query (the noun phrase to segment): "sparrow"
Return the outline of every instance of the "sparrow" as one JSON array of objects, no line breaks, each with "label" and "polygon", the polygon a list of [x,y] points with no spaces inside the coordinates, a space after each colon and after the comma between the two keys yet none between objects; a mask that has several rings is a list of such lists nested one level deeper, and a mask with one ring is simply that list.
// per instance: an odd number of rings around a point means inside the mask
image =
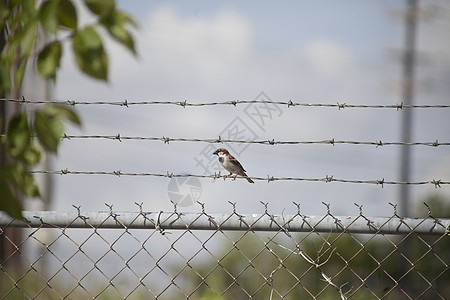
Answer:
[{"label": "sparrow", "polygon": [[216,150],[213,154],[218,156],[221,166],[231,173],[229,175],[225,175],[224,178],[233,174],[237,174],[234,177],[235,180],[238,174],[239,175],[245,177],[249,183],[253,183],[255,182],[246,175],[245,170],[236,158],[229,154],[228,150],[224,149],[225,148],[221,148]]}]

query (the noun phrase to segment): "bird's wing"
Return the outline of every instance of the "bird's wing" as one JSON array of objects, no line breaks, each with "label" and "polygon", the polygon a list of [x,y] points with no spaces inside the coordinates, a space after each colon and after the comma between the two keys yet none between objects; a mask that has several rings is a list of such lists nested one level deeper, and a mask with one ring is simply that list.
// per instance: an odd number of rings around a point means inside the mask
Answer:
[{"label": "bird's wing", "polygon": [[247,171],[245,170],[237,159],[230,155],[230,162],[236,165],[240,168],[241,168],[243,172]]}]

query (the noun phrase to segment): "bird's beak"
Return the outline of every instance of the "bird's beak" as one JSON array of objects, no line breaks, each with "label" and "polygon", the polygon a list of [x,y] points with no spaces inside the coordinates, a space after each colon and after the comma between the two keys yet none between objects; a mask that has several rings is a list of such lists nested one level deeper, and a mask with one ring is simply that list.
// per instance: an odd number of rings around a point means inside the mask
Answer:
[{"label": "bird's beak", "polygon": [[214,155],[218,155],[218,151],[219,152],[217,149],[213,154]]}]

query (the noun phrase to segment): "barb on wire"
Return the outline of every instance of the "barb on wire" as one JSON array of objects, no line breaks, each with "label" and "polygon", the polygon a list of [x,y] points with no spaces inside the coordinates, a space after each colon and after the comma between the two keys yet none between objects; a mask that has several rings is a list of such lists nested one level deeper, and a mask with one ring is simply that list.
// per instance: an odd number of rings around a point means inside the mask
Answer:
[{"label": "barb on wire", "polygon": [[169,142],[194,142],[211,143],[215,144],[219,143],[221,144],[225,143],[248,144],[275,145],[298,145],[302,144],[306,145],[311,144],[317,144],[334,145],[338,144],[361,145],[369,145],[377,147],[396,145],[409,146],[428,146],[432,147],[445,146],[450,146],[450,142],[439,142],[438,140],[427,142],[402,142],[398,141],[388,142],[382,142],[381,140],[375,141],[363,141],[341,140],[335,140],[334,138],[325,140],[285,141],[278,141],[274,139],[262,140],[246,140],[222,139],[219,135],[219,139],[215,138],[204,139],[196,138],[172,138],[164,136],[162,137],[152,137],[130,136],[121,136],[120,133],[115,135],[71,135],[65,134],[60,138],[69,140],[80,139],[98,139],[117,140],[121,142],[124,140],[151,141],[161,141],[165,144],[169,144]]},{"label": "barb on wire", "polygon": [[405,105],[402,101],[400,104],[377,104],[373,105],[363,104],[331,103],[307,103],[293,102],[292,100],[286,101],[258,100],[232,100],[216,102],[188,102],[187,100],[169,101],[136,101],[134,102],[126,100],[122,101],[80,101],[68,100],[64,101],[58,100],[31,100],[7,98],[0,98],[0,101],[23,103],[30,104],[64,104],[72,106],[81,105],[109,105],[127,107],[134,105],[169,105],[180,106],[184,108],[189,107],[215,106],[218,105],[228,105],[236,107],[239,104],[270,104],[287,106],[288,108],[297,106],[302,107],[320,107],[337,108],[340,110],[350,108],[388,109],[392,109],[401,110],[407,108],[450,108],[450,105],[446,104],[420,105],[416,104]]},{"label": "barb on wire", "polygon": [[[311,178],[289,177],[274,177],[269,175],[266,177],[248,177],[254,180],[263,181],[295,181],[318,182],[323,182],[327,183],[332,182],[362,184],[373,184],[382,186],[387,185],[432,185],[436,187],[441,187],[441,185],[449,185],[450,181],[436,180],[435,179],[427,181],[410,181],[406,182],[396,181],[386,181],[384,178],[380,180],[364,180],[342,179],[327,175],[323,178]],[[66,169],[60,170],[32,170],[31,173],[38,174],[50,174],[65,175],[69,174],[76,175],[112,175],[120,177],[121,176],[138,176],[161,177],[167,178],[182,177],[210,178],[214,180],[220,178],[220,174],[205,175],[195,174],[177,174],[169,172],[165,173],[139,173],[116,171],[73,171]],[[246,179],[246,177],[238,177],[236,178]]]}]

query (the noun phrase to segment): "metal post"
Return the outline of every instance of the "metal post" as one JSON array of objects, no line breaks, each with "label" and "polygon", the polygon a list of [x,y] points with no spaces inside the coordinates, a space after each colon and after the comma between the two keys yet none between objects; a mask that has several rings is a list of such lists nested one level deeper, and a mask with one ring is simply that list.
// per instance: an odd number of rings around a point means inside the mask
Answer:
[{"label": "metal post", "polygon": [[[403,58],[403,83],[402,90],[403,102],[406,106],[412,104],[413,100],[414,84],[416,32],[418,4],[416,0],[407,0],[406,22],[405,35],[405,46]],[[404,146],[400,148],[401,150],[400,182],[409,182],[411,178],[411,169],[410,165],[411,157],[411,147]],[[410,190],[409,185],[400,185],[399,213],[401,217],[405,218],[411,215],[411,211]],[[407,108],[402,111],[402,135],[401,140],[406,143],[411,141],[412,129],[412,110]],[[399,252],[410,258],[411,250],[411,240],[406,239],[399,246]],[[404,277],[399,283],[400,290],[407,291],[411,290],[411,282],[408,277]],[[399,260],[398,273],[395,277],[400,278],[409,271],[405,263]]]},{"label": "metal post", "polygon": [[[403,59],[403,85],[402,90],[403,102],[406,106],[412,104],[413,100],[414,85],[415,57],[416,32],[417,22],[417,0],[407,0],[406,29],[405,49]],[[412,147],[404,146],[401,149],[400,181],[405,182],[410,181],[410,176],[411,170],[410,166],[411,148]],[[402,111],[402,135],[401,140],[406,143],[411,141],[412,123],[412,110],[407,108]],[[400,185],[400,215],[403,217],[407,217],[411,215],[410,204],[410,190],[408,185]]]}]

